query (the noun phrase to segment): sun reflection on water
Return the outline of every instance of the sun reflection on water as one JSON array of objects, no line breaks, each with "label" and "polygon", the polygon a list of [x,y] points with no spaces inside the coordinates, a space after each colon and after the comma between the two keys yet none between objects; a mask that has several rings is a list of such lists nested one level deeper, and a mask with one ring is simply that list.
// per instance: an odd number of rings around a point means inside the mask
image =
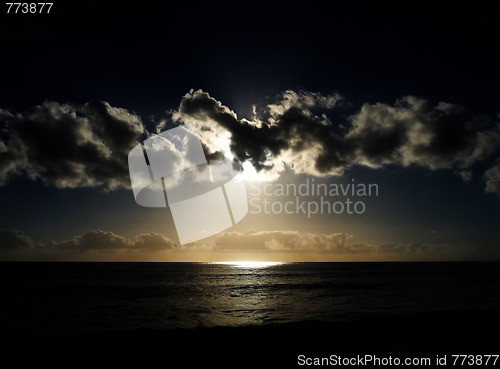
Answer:
[{"label": "sun reflection on water", "polygon": [[283,262],[265,261],[229,261],[225,262],[217,262],[213,264],[219,264],[232,266],[240,268],[265,268],[279,265],[284,264]]}]

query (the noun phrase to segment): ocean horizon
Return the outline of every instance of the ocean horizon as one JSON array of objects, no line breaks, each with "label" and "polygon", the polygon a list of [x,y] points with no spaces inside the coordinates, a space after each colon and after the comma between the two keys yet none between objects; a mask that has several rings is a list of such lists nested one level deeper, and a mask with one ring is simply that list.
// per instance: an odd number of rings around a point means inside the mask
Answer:
[{"label": "ocean horizon", "polygon": [[332,262],[264,263],[232,262],[215,263],[195,262],[172,263],[168,262],[2,262],[0,266],[2,273],[1,291],[3,298],[1,331],[34,335],[45,334],[70,334],[141,329],[169,329],[207,327],[232,327],[312,321],[339,322],[373,318],[403,316],[418,313],[492,309],[500,309],[500,262]]},{"label": "ocean horizon", "polygon": [[62,368],[75,361],[83,365],[121,365],[156,366],[159,362],[174,368],[212,365],[231,368],[252,368],[259,367],[292,368],[317,358],[327,363],[342,357],[370,357],[427,360],[435,361],[456,354],[496,355],[500,346],[498,335],[500,307],[500,262],[363,262],[277,263],[71,262],[1,262],[0,267],[1,279],[0,333],[5,342],[4,351],[19,363],[34,365],[42,360]]}]

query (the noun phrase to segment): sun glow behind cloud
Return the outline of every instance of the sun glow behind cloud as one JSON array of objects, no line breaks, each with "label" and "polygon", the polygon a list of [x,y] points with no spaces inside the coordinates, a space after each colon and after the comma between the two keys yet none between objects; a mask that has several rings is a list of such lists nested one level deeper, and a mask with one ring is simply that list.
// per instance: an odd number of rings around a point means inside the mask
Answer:
[{"label": "sun glow behind cloud", "polygon": [[257,171],[253,165],[249,161],[245,161],[242,165],[243,170],[242,174],[242,178],[247,182],[267,182],[276,180],[280,177],[280,173],[276,171],[272,172],[262,171]]}]

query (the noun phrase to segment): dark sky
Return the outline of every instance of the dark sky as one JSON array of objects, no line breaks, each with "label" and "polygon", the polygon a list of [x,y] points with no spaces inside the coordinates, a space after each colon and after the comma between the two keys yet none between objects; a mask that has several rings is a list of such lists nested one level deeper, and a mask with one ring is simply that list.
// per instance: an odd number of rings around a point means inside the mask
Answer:
[{"label": "dark sky", "polygon": [[141,7],[134,4],[104,5],[100,2],[82,1],[54,6],[54,13],[44,17],[7,16],[6,22],[2,22],[4,64],[2,99],[8,106],[39,103],[41,99],[81,102],[104,99],[142,112],[162,114],[164,109],[158,105],[177,104],[180,97],[191,88],[208,89],[221,100],[228,98],[257,101],[265,95],[273,95],[287,88],[301,88],[320,92],[340,91],[355,101],[378,101],[411,94],[441,101],[464,104],[482,113],[496,112],[495,105],[499,98],[497,65],[499,59],[494,47],[499,31],[496,11],[490,8],[457,3],[454,7],[387,5],[383,3],[280,2],[219,3],[211,2],[168,5],[142,3]]},{"label": "dark sky", "polygon": [[[280,118],[303,132],[300,136],[321,144],[329,171],[334,159],[342,158],[341,169],[350,168],[338,181],[354,179],[379,183],[385,197],[372,205],[371,212],[355,222],[325,218],[305,224],[299,231],[324,234],[346,232],[365,244],[440,244],[494,249],[499,240],[500,188],[493,175],[500,175],[500,170],[490,170],[489,183],[485,175],[498,161],[500,78],[497,47],[500,28],[497,9],[457,2],[452,6],[373,2],[181,2],[174,5],[149,2],[105,4],[97,1],[73,1],[68,4],[54,4],[51,14],[6,15],[3,8],[0,26],[2,75],[0,93],[0,108],[24,118],[2,118],[0,136],[7,147],[13,136],[20,139],[27,150],[16,152],[13,145],[0,154],[7,176],[0,190],[0,229],[4,230],[5,245],[26,236],[32,249],[52,238],[62,249],[64,241],[97,229],[132,240],[137,234],[158,234],[175,239],[175,232],[163,225],[170,220],[156,210],[137,208],[130,191],[122,186],[128,170],[120,160],[100,161],[99,151],[74,150],[68,138],[78,132],[49,124],[49,113],[27,118],[40,105],[50,101],[75,107],[76,115],[91,118],[93,132],[99,131],[105,146],[123,158],[140,137],[131,125],[120,130],[103,102],[136,115],[151,133],[171,109],[179,109],[182,97],[192,89],[204,91],[210,95],[194,97],[182,104],[188,117],[210,113],[210,106],[219,102],[238,114],[238,119],[224,123],[233,132],[234,147],[270,149],[284,136],[287,143],[295,134],[277,129],[273,133],[235,134],[244,126],[240,117],[251,118],[253,105],[264,106],[278,100],[285,90],[313,92],[325,97],[338,93],[345,103],[328,114],[330,119],[344,125],[366,122],[350,139],[330,140],[328,135],[300,125],[292,110]],[[410,137],[414,121],[399,123],[397,114],[388,118],[392,123],[369,124],[405,96],[414,96],[417,104],[426,101],[418,116],[425,121],[424,130],[432,137],[421,148],[416,140],[409,148],[398,138]],[[297,229],[298,219],[276,221],[271,217],[249,221],[247,229],[268,231]],[[76,161],[85,164],[88,181],[67,174]],[[395,153],[412,150],[412,158],[396,158]],[[364,104],[371,108],[364,118],[359,112]],[[420,109],[408,102],[407,113]],[[15,158],[25,154],[24,168]],[[447,102],[452,107],[436,108],[440,102]],[[141,227],[129,227],[141,217]],[[457,165],[470,157],[472,164]],[[358,120],[348,118],[359,114]]]}]

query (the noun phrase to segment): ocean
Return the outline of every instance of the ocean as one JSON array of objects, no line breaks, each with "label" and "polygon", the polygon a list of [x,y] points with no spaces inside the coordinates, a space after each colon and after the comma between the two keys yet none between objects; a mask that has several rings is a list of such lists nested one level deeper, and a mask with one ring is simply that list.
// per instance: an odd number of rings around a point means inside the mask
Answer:
[{"label": "ocean", "polygon": [[264,264],[230,263],[1,263],[1,288],[0,325],[2,333],[19,335],[74,334],[142,330],[192,329],[203,327],[236,327],[316,321],[325,322],[345,322],[406,316],[424,313],[500,310],[500,264],[491,262],[423,263],[271,263]]}]

